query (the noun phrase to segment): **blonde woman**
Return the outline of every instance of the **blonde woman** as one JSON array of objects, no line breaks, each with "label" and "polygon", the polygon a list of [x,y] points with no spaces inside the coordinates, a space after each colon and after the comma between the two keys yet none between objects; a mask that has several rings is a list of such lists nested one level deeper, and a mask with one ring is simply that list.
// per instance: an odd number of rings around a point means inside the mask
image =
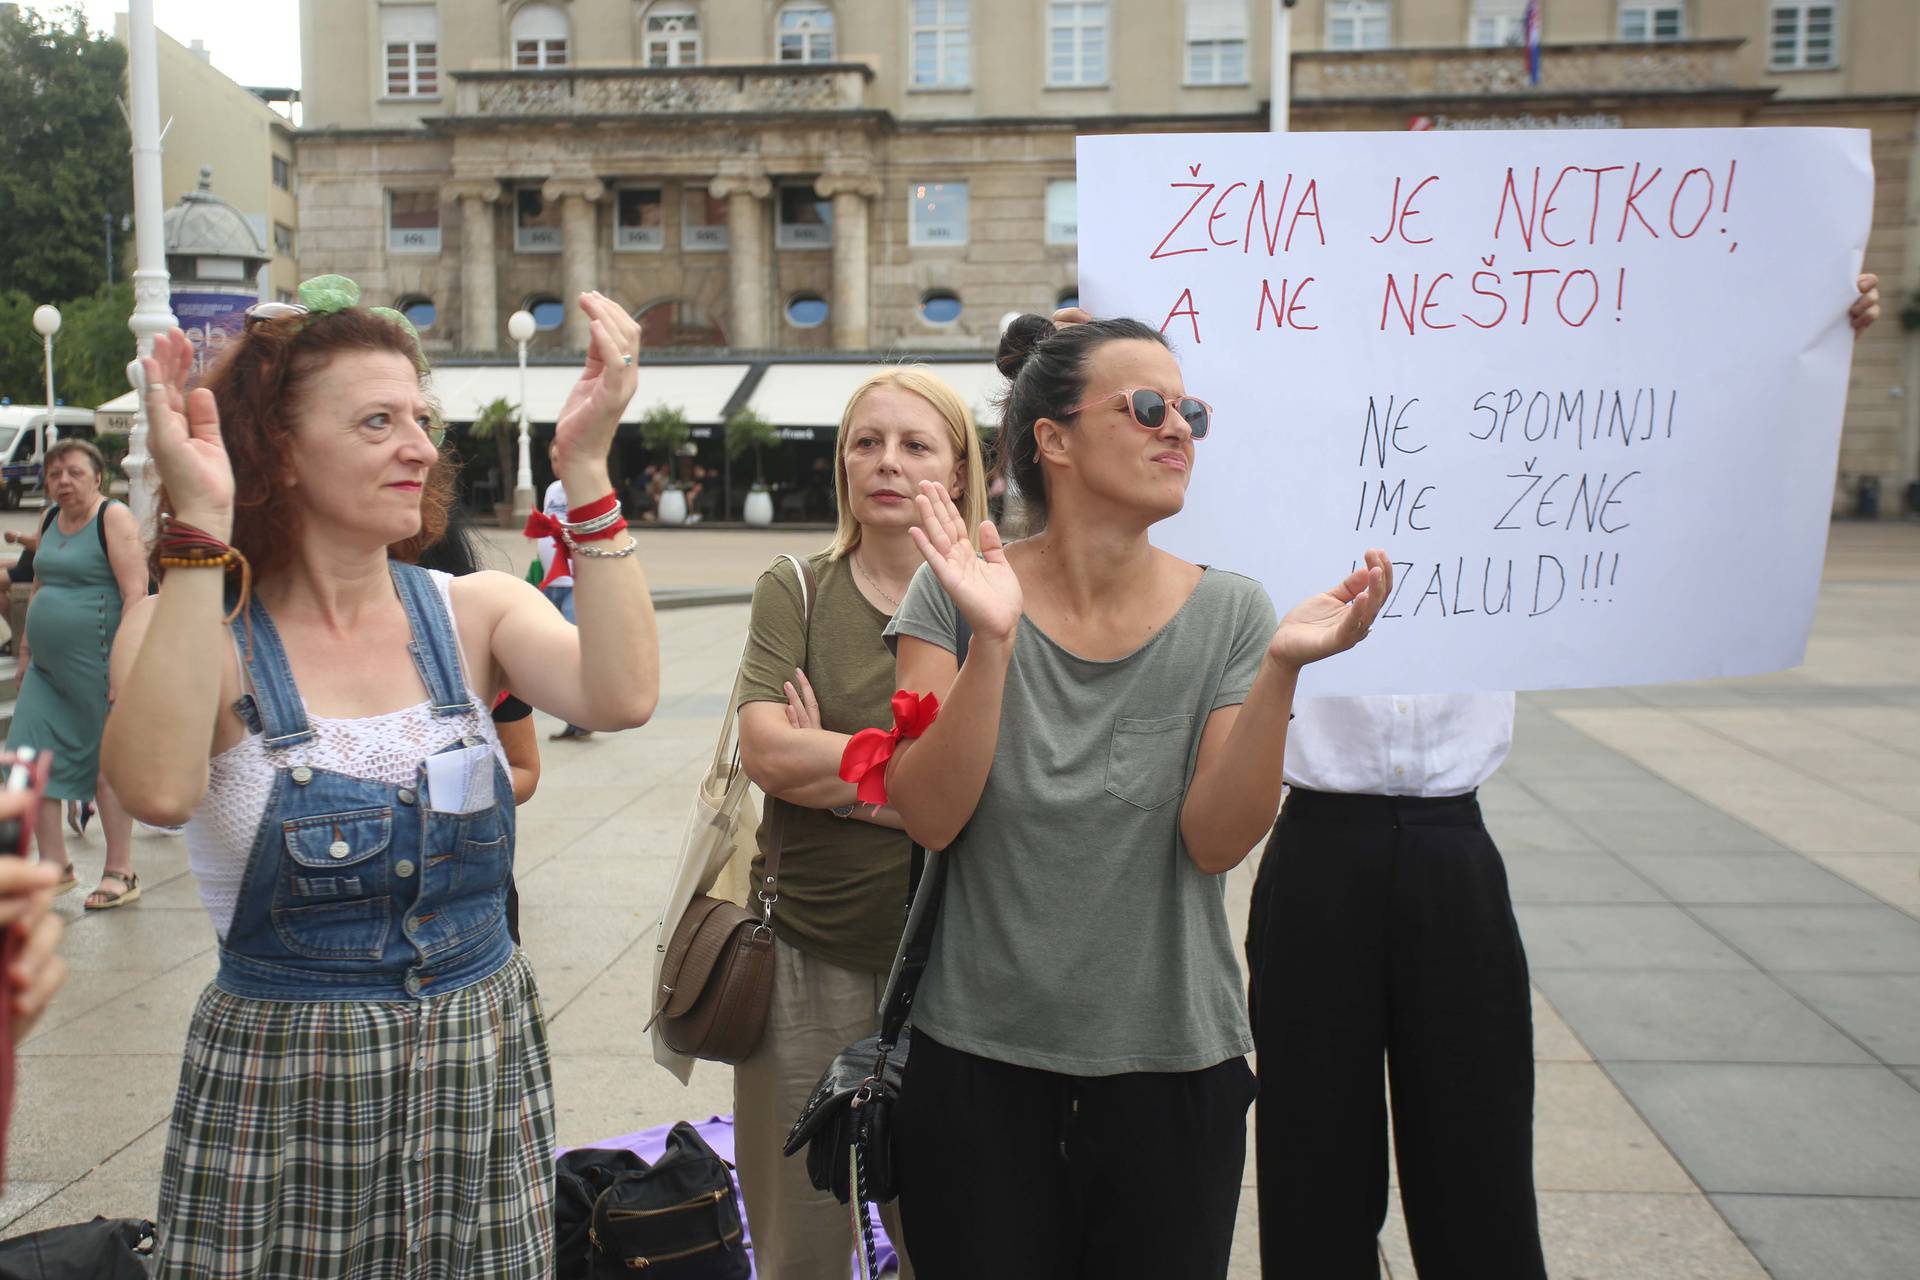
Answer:
[{"label": "blonde woman", "polygon": [[[782,1158],[782,1143],[824,1066],[844,1045],[878,1031],[877,1007],[901,929],[908,886],[910,843],[893,811],[856,805],[854,785],[839,780],[838,767],[849,737],[864,727],[890,725],[896,665],[882,634],[922,559],[911,538],[918,487],[925,480],[949,486],[970,521],[984,519],[986,488],[981,450],[969,408],[952,388],[926,369],[902,366],[873,373],[848,400],[836,439],[835,487],[839,516],[833,544],[809,559],[816,587],[811,625],[806,624],[799,579],[784,557],[762,576],[756,588],[738,698],[742,762],[769,799],[753,881],[762,880],[770,830],[783,833],[773,924],[776,940],[775,982],[766,1033],[754,1055],[735,1068],[736,1154],[752,1232],[757,1273],[764,1280],[845,1280],[853,1239],[848,1214],[831,1195],[811,1188],[803,1160]],[[898,1246],[898,1223],[889,1205],[882,1214]]]}]

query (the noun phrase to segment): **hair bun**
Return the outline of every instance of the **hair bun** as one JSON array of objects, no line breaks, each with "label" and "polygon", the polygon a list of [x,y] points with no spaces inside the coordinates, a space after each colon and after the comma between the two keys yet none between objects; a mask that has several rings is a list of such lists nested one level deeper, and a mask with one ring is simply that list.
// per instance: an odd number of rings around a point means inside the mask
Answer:
[{"label": "hair bun", "polygon": [[995,358],[996,368],[1011,381],[1017,377],[1021,369],[1038,346],[1058,330],[1051,318],[1030,313],[1017,316],[1007,325],[1001,336]]}]

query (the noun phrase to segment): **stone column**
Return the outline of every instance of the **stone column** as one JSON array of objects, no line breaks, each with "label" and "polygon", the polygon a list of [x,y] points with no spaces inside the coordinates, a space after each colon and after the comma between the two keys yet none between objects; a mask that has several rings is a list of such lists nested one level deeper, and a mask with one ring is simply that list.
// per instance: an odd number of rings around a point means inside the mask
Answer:
[{"label": "stone column", "polygon": [[733,165],[719,173],[709,185],[710,193],[728,202],[731,322],[730,331],[731,346],[742,349],[766,349],[770,344],[768,308],[768,269],[765,203],[772,194],[772,182],[762,171]]},{"label": "stone column", "polygon": [[455,181],[443,188],[444,196],[459,206],[461,234],[460,286],[461,344],[463,349],[476,352],[494,351],[502,345],[502,330],[498,312],[494,206],[503,195],[501,184],[489,181]]},{"label": "stone column", "polygon": [[833,202],[833,275],[830,323],[835,350],[864,350],[870,346],[869,287],[871,268],[869,257],[869,202],[881,194],[880,181],[866,168],[832,168],[815,182],[815,191]]},{"label": "stone column", "polygon": [[556,178],[548,180],[543,186],[544,199],[560,203],[563,240],[563,299],[566,309],[564,334],[566,346],[571,350],[584,351],[590,343],[590,320],[577,306],[578,295],[593,290],[596,283],[598,254],[596,204],[606,193],[605,184],[596,178]]}]

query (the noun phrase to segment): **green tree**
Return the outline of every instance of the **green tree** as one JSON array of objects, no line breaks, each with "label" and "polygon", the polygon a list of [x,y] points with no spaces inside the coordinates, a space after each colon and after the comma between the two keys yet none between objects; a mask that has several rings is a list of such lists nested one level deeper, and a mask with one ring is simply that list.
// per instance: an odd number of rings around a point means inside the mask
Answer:
[{"label": "green tree", "polygon": [[[55,395],[69,406],[95,406],[128,391],[126,367],[136,354],[136,341],[127,323],[133,304],[131,285],[104,287],[93,295],[59,303],[63,323],[55,338]],[[45,398],[43,342],[30,321],[37,304],[24,292],[0,292],[0,395],[18,404],[38,404]]]},{"label": "green tree", "polygon": [[510,490],[512,482],[517,476],[518,407],[502,397],[497,397],[483,408],[467,429],[467,437],[475,441],[491,439],[495,444],[499,466],[500,483],[503,491]]},{"label": "green tree", "polygon": [[117,224],[132,208],[129,128],[117,102],[125,93],[126,53],[110,33],[93,31],[79,12],[70,8],[52,19],[8,4],[0,7],[0,188],[0,290],[18,290],[38,302],[61,302],[93,295],[105,282],[105,217]]},{"label": "green tree", "polygon": [[750,410],[744,408],[726,422],[724,430],[724,444],[726,456],[730,464],[751,449],[754,460],[754,486],[764,486],[763,449],[781,446],[782,440],[779,428]]},{"label": "green tree", "polygon": [[643,445],[648,451],[659,450],[665,455],[669,483],[677,483],[678,455],[681,446],[691,438],[691,432],[683,411],[676,406],[658,405],[648,411],[638,424]]}]

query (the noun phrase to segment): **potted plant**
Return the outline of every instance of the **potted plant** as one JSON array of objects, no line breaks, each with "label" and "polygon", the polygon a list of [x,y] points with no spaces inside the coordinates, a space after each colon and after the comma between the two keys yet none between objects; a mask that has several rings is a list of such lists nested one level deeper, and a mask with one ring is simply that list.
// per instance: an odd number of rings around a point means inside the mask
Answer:
[{"label": "potted plant", "polygon": [[517,429],[519,408],[500,396],[484,406],[467,429],[468,438],[477,441],[491,439],[495,443],[499,470],[499,485],[495,492],[496,521],[500,527],[512,527],[512,483],[517,475]]},{"label": "potted plant", "polygon": [[659,450],[665,457],[667,483],[660,495],[656,518],[659,523],[677,525],[685,523],[687,512],[686,498],[677,479],[677,462],[682,446],[690,442],[691,432],[683,411],[677,406],[657,405],[640,418],[639,427],[643,447],[649,451]]},{"label": "potted plant", "polygon": [[772,523],[774,510],[770,494],[764,480],[763,451],[767,448],[779,447],[782,442],[779,428],[750,410],[744,408],[726,422],[724,440],[725,453],[730,465],[750,449],[754,462],[754,479],[744,506],[744,519],[750,525],[765,527]]}]

